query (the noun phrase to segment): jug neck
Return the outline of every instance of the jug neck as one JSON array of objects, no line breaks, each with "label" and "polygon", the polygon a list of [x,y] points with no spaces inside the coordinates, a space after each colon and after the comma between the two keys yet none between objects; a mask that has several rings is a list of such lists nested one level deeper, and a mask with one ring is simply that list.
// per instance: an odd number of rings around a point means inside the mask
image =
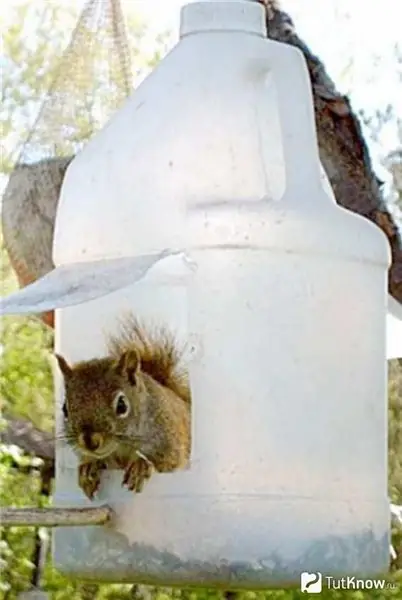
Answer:
[{"label": "jug neck", "polygon": [[267,34],[264,9],[262,5],[254,0],[209,0],[187,4],[181,9],[180,26],[180,39],[188,35],[204,32],[221,31],[233,31],[251,34],[266,38]]}]

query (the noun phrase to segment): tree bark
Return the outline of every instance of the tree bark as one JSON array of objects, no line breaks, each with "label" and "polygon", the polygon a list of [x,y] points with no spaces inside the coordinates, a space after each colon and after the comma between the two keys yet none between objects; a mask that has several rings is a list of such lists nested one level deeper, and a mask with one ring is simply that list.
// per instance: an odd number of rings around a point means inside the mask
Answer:
[{"label": "tree bark", "polygon": [[77,508],[30,508],[0,508],[0,519],[2,527],[17,526],[28,527],[26,526],[45,527],[58,527],[62,526],[66,527],[79,526],[103,525],[112,519],[113,513],[112,508],[106,506]]},{"label": "tree bark", "polygon": [[338,204],[370,220],[380,227],[388,238],[391,247],[392,261],[389,273],[389,293],[402,305],[402,238],[393,217],[388,210],[381,191],[381,183],[374,173],[368,150],[358,118],[353,112],[348,98],[338,93],[323,64],[310,50],[297,34],[291,18],[280,9],[280,3],[270,0],[258,0],[266,6],[268,38],[293,45],[302,51],[306,60],[312,86],[320,159],[329,179]]},{"label": "tree bark", "polygon": [[[402,240],[396,224],[385,203],[381,191],[381,183],[374,174],[366,143],[364,139],[359,121],[353,112],[348,98],[338,93],[324,66],[297,34],[292,21],[288,14],[282,11],[279,3],[274,0],[257,0],[265,6],[268,36],[272,39],[295,46],[301,50],[306,59],[312,86],[320,158],[332,186],[337,202],[342,206],[365,217],[380,227],[388,238],[392,255],[392,263],[389,273],[389,293],[402,305]],[[60,191],[66,171],[73,157],[44,160],[32,165],[19,165],[11,175],[4,197],[2,213],[4,240],[21,287],[25,286],[43,276],[53,268],[52,249],[54,226]],[[53,327],[53,312],[43,315],[44,321]]]},{"label": "tree bark", "polygon": [[1,434],[1,444],[14,445],[22,449],[26,454],[39,457],[45,462],[52,466],[55,458],[55,448],[54,439],[52,435],[41,430],[35,427],[30,421],[23,419],[10,418],[6,417],[6,429]]}]

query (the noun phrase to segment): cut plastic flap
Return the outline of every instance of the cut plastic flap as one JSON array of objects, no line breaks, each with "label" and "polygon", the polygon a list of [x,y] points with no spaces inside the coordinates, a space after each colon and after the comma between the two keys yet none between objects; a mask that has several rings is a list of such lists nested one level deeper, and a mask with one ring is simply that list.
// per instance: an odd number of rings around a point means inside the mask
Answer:
[{"label": "cut plastic flap", "polygon": [[23,289],[1,300],[1,314],[43,313],[50,310],[63,308],[83,303],[103,296],[134,283],[143,278],[151,267],[167,256],[181,254],[182,251],[165,250],[161,253],[115,259],[101,260],[93,262],[71,264],[58,267],[37,281]]},{"label": "cut plastic flap", "polygon": [[[194,269],[190,258],[184,254],[183,250],[165,250],[160,253],[117,259],[102,260],[84,263],[77,263],[58,267],[39,280],[21,290],[1,299],[1,314],[30,314],[40,313],[75,305],[99,298],[141,280],[154,265],[168,256],[181,255],[187,268]],[[388,300],[387,333],[387,359],[402,358],[402,307],[389,295]]]}]

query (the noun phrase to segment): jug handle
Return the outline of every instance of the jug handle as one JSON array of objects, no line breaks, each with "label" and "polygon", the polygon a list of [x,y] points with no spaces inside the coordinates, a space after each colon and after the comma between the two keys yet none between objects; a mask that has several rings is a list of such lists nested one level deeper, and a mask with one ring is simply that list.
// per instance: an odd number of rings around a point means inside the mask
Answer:
[{"label": "jug handle", "polygon": [[[309,192],[303,200],[313,202],[317,192],[322,196],[323,192],[321,179],[320,162],[313,106],[313,98],[311,86],[305,59],[300,50],[279,42],[269,41],[271,46],[270,51],[271,70],[278,95],[278,107],[283,149],[283,155],[285,166],[286,188],[283,200],[300,198],[300,190],[305,190]],[[295,98],[295,89],[301,93],[300,97]],[[287,101],[293,99],[291,103]]]}]

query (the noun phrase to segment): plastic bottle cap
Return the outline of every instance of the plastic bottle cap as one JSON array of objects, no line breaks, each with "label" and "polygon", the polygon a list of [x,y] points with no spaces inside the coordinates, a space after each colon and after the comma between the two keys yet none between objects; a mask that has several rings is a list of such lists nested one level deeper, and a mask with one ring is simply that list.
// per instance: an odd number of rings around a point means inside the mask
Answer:
[{"label": "plastic bottle cap", "polygon": [[258,35],[262,37],[266,37],[266,30],[265,15],[263,7],[259,3],[255,2],[239,0],[216,0],[209,2],[197,2],[186,5],[181,9],[180,32],[181,38],[187,35],[204,31],[220,31],[224,30],[231,31],[236,31]]}]

